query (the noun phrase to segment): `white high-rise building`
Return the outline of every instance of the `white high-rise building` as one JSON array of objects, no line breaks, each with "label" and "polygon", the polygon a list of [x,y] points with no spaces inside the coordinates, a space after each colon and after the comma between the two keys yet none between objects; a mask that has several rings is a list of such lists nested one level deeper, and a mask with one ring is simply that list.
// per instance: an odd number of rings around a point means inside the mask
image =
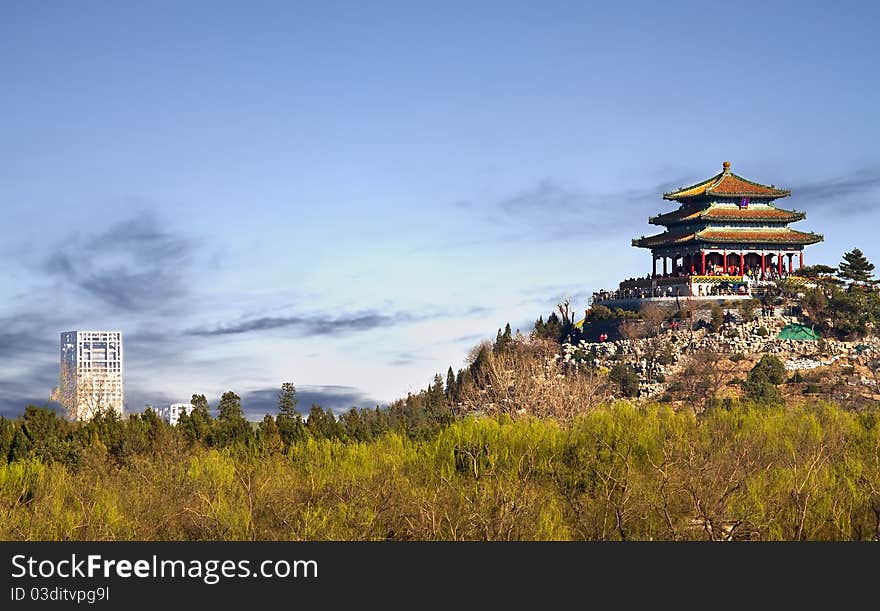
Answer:
[{"label": "white high-rise building", "polygon": [[100,411],[112,410],[122,416],[124,412],[123,359],[122,333],[117,331],[69,331],[61,334],[61,371],[58,401],[66,408],[68,419],[89,420]]},{"label": "white high-rise building", "polygon": [[176,403],[165,407],[161,407],[155,410],[158,416],[168,422],[170,425],[175,426],[178,424],[180,416],[184,413],[190,415],[195,407],[189,403]]}]

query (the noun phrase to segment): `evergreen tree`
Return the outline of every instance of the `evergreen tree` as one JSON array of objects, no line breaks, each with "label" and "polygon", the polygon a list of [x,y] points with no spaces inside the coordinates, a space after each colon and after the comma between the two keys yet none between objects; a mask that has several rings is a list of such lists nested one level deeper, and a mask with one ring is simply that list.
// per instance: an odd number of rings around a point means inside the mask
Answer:
[{"label": "evergreen tree", "polygon": [[0,464],[7,461],[9,453],[17,428],[16,424],[12,421],[0,415]]},{"label": "evergreen tree", "polygon": [[218,417],[215,429],[215,443],[222,446],[240,443],[245,443],[250,439],[252,432],[250,425],[244,416],[240,401],[240,397],[231,390],[222,395],[218,408]]},{"label": "evergreen tree", "polygon": [[805,266],[796,270],[793,275],[798,276],[823,279],[837,274],[838,270],[837,268],[821,264]]},{"label": "evergreen tree", "polygon": [[15,430],[8,456],[8,462],[23,460],[27,457],[31,447],[31,443],[27,436],[20,426]]},{"label": "evergreen tree", "polygon": [[620,360],[609,372],[609,380],[615,385],[621,396],[628,397],[634,397],[638,396],[639,390],[639,377],[633,366]]},{"label": "evergreen tree", "polygon": [[557,314],[554,312],[549,315],[544,327],[544,333],[543,337],[557,341],[561,341],[563,333],[563,327],[562,322]]},{"label": "evergreen tree", "polygon": [[748,374],[743,386],[745,396],[757,402],[781,402],[782,398],[778,390],[777,386],[785,381],[786,371],[782,362],[776,357],[772,355],[764,355]]},{"label": "evergreen tree", "polygon": [[257,438],[262,448],[271,453],[277,452],[281,450],[283,446],[281,435],[275,420],[270,414],[266,414],[263,420],[259,425],[257,431]]},{"label": "evergreen tree", "polygon": [[445,392],[447,399],[451,402],[457,401],[456,377],[451,365],[448,369],[446,379],[446,387]]},{"label": "evergreen tree", "polygon": [[333,439],[338,437],[339,429],[336,419],[333,413],[330,409],[325,410],[316,404],[312,404],[310,411],[309,416],[306,422],[306,427],[311,435],[318,439]]},{"label": "evergreen tree", "polygon": [[190,414],[182,413],[179,418],[177,428],[183,435],[186,440],[190,443],[202,442],[207,441],[210,435],[212,426],[212,419],[209,412],[209,404],[204,394],[193,394],[190,401],[194,408]]},{"label": "evergreen tree", "polygon": [[363,442],[370,441],[373,437],[369,421],[369,416],[372,412],[366,410],[362,411],[355,408],[352,408],[340,417],[339,424],[344,431],[346,438],[358,442]]},{"label": "evergreen tree", "polygon": [[286,447],[288,447],[306,438],[307,434],[304,420],[300,414],[298,413],[291,417],[283,414],[279,414],[276,420],[282,441]]},{"label": "evergreen tree", "polygon": [[240,397],[232,391],[228,391],[222,395],[218,408],[218,419],[223,422],[233,421],[243,417],[243,412],[241,406]]},{"label": "evergreen tree", "polygon": [[874,264],[870,263],[860,249],[854,248],[853,250],[844,254],[843,259],[838,268],[838,275],[842,280],[847,281],[852,284],[857,284],[869,286],[875,284],[873,277]]},{"label": "evergreen tree", "polygon": [[507,323],[503,332],[499,329],[493,349],[494,353],[503,353],[509,351],[513,346],[512,331],[509,323]]},{"label": "evergreen tree", "polygon": [[425,408],[430,416],[439,417],[448,407],[446,395],[444,388],[443,379],[439,373],[434,376],[434,383],[428,388],[426,398]]},{"label": "evergreen tree", "polygon": [[484,343],[478,349],[469,367],[472,381],[478,385],[482,385],[485,381],[485,377],[484,368],[486,368],[492,353]]},{"label": "evergreen tree", "polygon": [[193,394],[191,398],[191,405],[193,405],[193,413],[197,412],[206,417],[209,417],[209,405],[206,396],[203,394]]},{"label": "evergreen tree", "polygon": [[296,394],[296,388],[292,382],[286,382],[282,384],[279,396],[278,410],[279,414],[291,418],[295,417],[297,415],[296,408],[298,402]]},{"label": "evergreen tree", "polygon": [[534,329],[533,334],[537,337],[545,337],[545,325],[542,314],[536,321],[534,325]]}]

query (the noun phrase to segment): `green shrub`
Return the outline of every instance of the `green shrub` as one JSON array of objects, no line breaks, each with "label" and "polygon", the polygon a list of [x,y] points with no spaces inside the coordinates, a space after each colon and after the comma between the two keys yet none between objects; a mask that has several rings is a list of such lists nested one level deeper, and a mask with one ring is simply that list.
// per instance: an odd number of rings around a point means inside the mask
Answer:
[{"label": "green shrub", "polygon": [[638,396],[639,388],[639,377],[632,365],[623,361],[619,361],[614,366],[609,373],[609,379],[617,388],[621,396],[626,397],[634,397]]},{"label": "green shrub", "polygon": [[746,397],[754,401],[774,403],[781,402],[782,398],[778,390],[777,386],[786,380],[786,371],[782,362],[776,357],[772,355],[764,355],[749,373],[743,387]]}]

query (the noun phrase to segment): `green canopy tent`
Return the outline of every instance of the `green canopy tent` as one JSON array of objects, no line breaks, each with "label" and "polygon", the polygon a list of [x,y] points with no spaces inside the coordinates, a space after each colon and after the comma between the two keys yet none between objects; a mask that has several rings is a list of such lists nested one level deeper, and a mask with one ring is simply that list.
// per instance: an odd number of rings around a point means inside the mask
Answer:
[{"label": "green canopy tent", "polygon": [[820,334],[811,328],[801,324],[793,323],[785,326],[778,334],[777,339],[801,341],[818,341],[820,338]]}]

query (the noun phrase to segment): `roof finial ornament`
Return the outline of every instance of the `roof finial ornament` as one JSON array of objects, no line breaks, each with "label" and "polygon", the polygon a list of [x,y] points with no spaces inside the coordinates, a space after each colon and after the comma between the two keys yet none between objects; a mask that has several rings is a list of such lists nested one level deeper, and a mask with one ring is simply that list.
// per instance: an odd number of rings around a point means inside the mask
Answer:
[{"label": "roof finial ornament", "polygon": [[728,161],[724,161],[722,165],[723,165],[723,171],[728,172],[730,169],[730,162]]}]

